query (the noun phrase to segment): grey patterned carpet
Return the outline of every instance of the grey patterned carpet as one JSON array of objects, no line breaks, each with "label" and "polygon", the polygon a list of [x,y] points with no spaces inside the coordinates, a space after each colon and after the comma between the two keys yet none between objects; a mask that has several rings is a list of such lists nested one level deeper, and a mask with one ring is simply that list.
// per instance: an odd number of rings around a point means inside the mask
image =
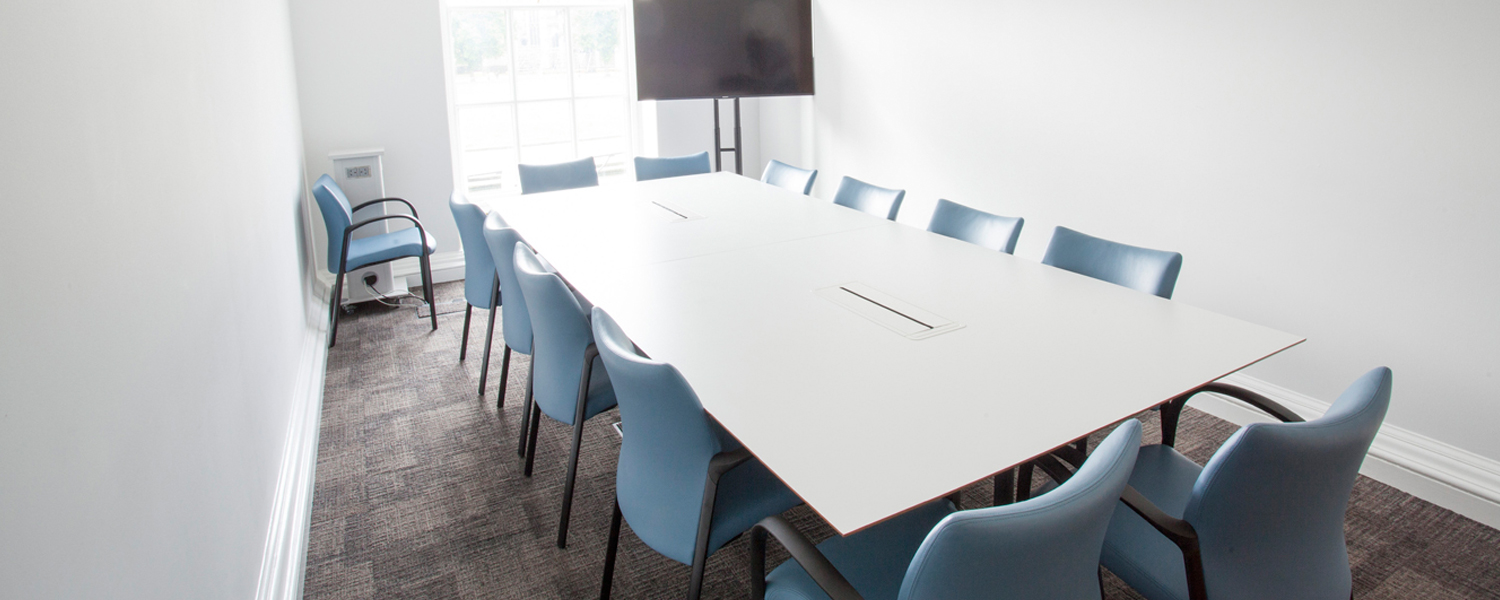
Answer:
[{"label": "grey patterned carpet", "polygon": [[[515,448],[526,361],[513,359],[506,406],[498,419],[495,406],[500,360],[498,350],[492,362],[488,396],[476,397],[486,312],[476,310],[467,361],[457,362],[463,315],[439,309],[439,330],[433,333],[414,307],[390,308],[368,303],[341,320],[338,343],[329,355],[305,588],[306,598],[596,598],[602,566],[618,440],[609,425],[618,419],[608,412],[587,425],[568,549],[559,550],[554,543],[568,444],[568,427],[543,419],[534,477],[523,478]],[[1362,476],[1356,486],[1346,521],[1356,595],[1360,599],[1469,598],[1500,599],[1500,533]],[[623,599],[680,597],[685,593],[689,568],[652,552],[624,528],[613,597]],[[741,538],[710,558],[704,598],[744,598],[747,594],[746,542]],[[1201,464],[1235,429],[1232,425],[1190,409],[1185,412],[1178,447]],[[817,541],[832,533],[804,506],[787,513],[794,523]],[[965,489],[964,506],[983,506],[991,492],[988,482]],[[1111,576],[1106,577],[1107,599],[1140,598]],[[457,283],[438,286],[439,304],[460,299],[463,287]],[[1146,416],[1146,439],[1158,439],[1155,416]]]}]

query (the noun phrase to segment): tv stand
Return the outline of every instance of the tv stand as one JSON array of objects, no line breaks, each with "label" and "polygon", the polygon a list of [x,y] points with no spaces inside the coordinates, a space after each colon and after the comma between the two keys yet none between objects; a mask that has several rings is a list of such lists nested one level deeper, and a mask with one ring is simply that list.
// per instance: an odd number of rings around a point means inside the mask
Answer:
[{"label": "tv stand", "polygon": [[719,109],[719,101],[725,99],[732,99],[729,97],[719,97],[710,99],[713,103],[714,125],[715,171],[722,171],[722,153],[732,151],[735,155],[735,173],[743,175],[742,146],[740,115],[740,97],[732,97],[734,110],[734,145],[731,149],[722,147]]}]

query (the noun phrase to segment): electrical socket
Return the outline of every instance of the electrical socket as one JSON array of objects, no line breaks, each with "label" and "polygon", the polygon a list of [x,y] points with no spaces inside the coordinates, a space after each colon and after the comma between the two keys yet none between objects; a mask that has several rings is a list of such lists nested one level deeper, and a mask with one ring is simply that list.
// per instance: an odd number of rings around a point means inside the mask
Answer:
[{"label": "electrical socket", "polygon": [[371,170],[369,166],[357,166],[355,167],[346,167],[346,179],[368,178],[371,177]]},{"label": "electrical socket", "polygon": [[373,289],[378,281],[378,276],[373,273],[366,273],[363,278],[363,282],[368,288]]}]

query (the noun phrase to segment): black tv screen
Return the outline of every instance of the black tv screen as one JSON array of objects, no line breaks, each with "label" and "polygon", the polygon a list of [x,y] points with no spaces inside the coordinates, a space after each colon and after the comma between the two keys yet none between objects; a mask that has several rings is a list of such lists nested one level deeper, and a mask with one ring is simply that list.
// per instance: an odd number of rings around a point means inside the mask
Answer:
[{"label": "black tv screen", "polygon": [[638,98],[648,100],[801,95],[814,94],[811,18],[811,0],[634,0]]}]

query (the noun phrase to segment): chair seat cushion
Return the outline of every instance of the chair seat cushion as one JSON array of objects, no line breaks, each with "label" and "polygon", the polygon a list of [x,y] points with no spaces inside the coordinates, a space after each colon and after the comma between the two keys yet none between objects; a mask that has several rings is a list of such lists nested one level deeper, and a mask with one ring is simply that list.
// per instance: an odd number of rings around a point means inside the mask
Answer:
[{"label": "chair seat cushion", "polygon": [[[1122,502],[1117,505],[1109,527],[1100,562],[1145,597],[1152,600],[1188,600],[1185,565],[1180,549]],[[1153,445],[1141,448],[1129,484],[1172,517],[1182,518],[1202,468],[1169,446]]]},{"label": "chair seat cushion", "polygon": [[425,248],[421,242],[420,233],[417,228],[412,227],[388,233],[350,240],[347,258],[347,270],[351,271],[364,266],[405,257],[417,257],[435,252],[437,245],[436,239],[427,234]]},{"label": "chair seat cushion", "polygon": [[[818,545],[819,549],[866,600],[897,599],[908,566],[926,537],[941,520],[954,511],[953,505],[945,499],[927,503],[896,517],[849,536],[832,538]],[[789,560],[767,575],[767,599],[805,600],[829,598],[795,560]]]}]

